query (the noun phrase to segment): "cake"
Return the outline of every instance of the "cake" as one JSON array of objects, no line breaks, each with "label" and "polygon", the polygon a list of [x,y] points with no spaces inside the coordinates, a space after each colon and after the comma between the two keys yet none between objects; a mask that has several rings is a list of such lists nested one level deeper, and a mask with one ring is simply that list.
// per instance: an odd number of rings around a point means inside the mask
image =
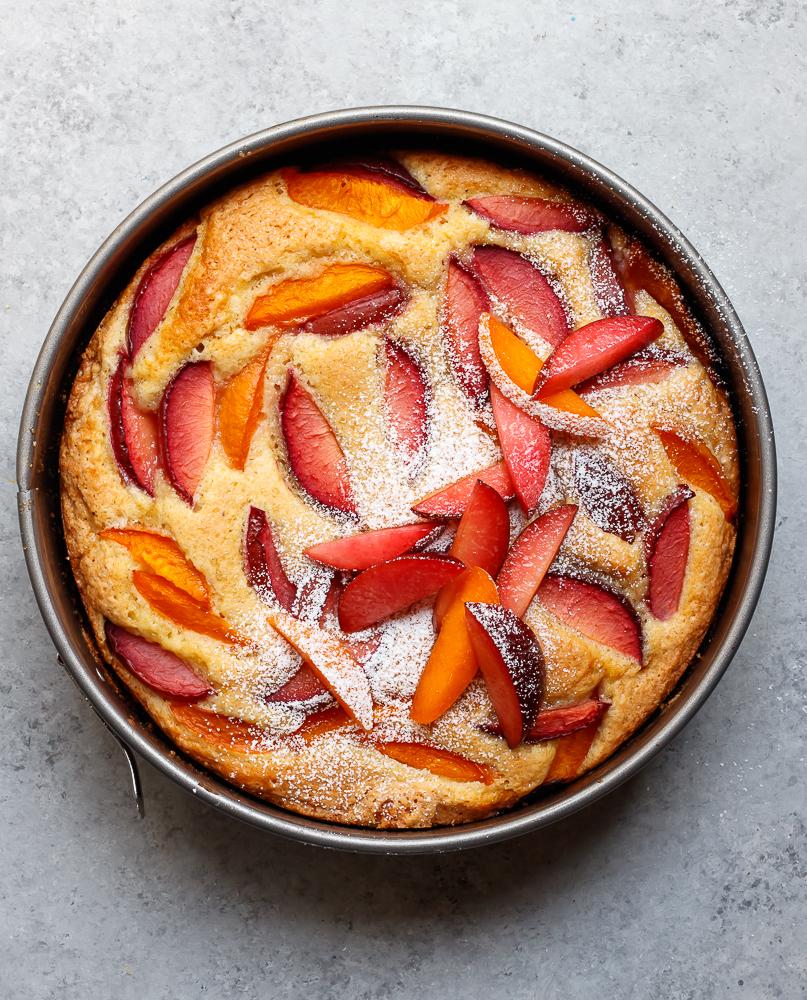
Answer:
[{"label": "cake", "polygon": [[90,339],[69,396],[60,453],[62,515],[69,560],[103,662],[180,752],[234,785],[287,810],[333,822],[380,828],[419,828],[468,822],[508,809],[536,790],[574,780],[607,759],[664,703],[693,659],[714,615],[732,562],[740,482],[735,429],[713,345],[668,270],[632,235],[569,191],[521,169],[435,151],[398,152],[285,166],[229,192],[184,224],[143,263]]}]

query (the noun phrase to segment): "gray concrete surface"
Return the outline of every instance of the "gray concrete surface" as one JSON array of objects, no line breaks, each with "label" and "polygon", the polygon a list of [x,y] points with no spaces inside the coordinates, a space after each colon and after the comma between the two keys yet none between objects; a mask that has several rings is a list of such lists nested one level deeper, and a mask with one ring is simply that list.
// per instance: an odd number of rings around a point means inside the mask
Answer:
[{"label": "gray concrete surface", "polygon": [[[799,0],[540,2],[345,3],[136,2],[126,5],[74,0],[0,1],[0,261],[2,484],[0,591],[3,595],[0,750],[0,996],[7,999],[267,997],[389,998],[432,997],[797,998],[807,990],[805,874],[805,534],[807,528],[805,299],[807,11]],[[202,807],[146,768],[147,819],[133,818],[120,754],[60,671],[30,592],[17,536],[13,455],[23,388],[49,321],[81,266],[104,236],[154,187],[206,152],[260,127],[315,111],[367,103],[454,105],[511,118],[555,135],[613,167],[668,212],[706,255],[747,326],[767,380],[778,434],[782,488],[778,535],[769,578],[753,627],[726,678],[688,730],[640,776],[606,802],[539,836],[461,856],[404,860],[339,856],[266,838]]]}]

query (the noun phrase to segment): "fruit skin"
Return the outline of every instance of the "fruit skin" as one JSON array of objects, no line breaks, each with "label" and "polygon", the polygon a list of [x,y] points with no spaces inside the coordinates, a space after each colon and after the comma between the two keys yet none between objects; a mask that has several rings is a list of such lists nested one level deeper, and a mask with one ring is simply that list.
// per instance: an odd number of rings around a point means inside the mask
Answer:
[{"label": "fruit skin", "polygon": [[203,608],[210,608],[210,591],[204,575],[188,560],[175,540],[167,536],[143,529],[126,527],[104,529],[98,534],[101,539],[113,541],[125,547],[134,559],[184,592]]},{"label": "fruit skin", "polygon": [[603,531],[616,535],[631,544],[645,524],[644,512],[640,501],[630,482],[618,468],[596,451],[577,451],[574,460],[574,483],[584,513]]},{"label": "fruit skin", "polygon": [[373,724],[373,704],[369,681],[361,666],[356,662],[346,644],[315,625],[302,621],[279,609],[270,611],[268,618],[269,623],[301,656],[350,717],[366,730],[371,729]]},{"label": "fruit skin", "polygon": [[428,553],[416,553],[398,557],[365,570],[354,578],[346,587],[340,598],[338,614],[340,628],[347,633],[360,631],[409,607],[413,604],[435,593],[463,569],[462,563],[450,557]]},{"label": "fruit skin", "polygon": [[[478,566],[492,578],[496,576],[506,556],[509,542],[510,528],[509,514],[504,501],[496,490],[479,480],[474,487],[469,503],[459,523],[449,554],[467,567]],[[437,595],[434,608],[435,627],[439,628],[450,603],[457,577]]]},{"label": "fruit skin", "polygon": [[401,287],[394,286],[356,300],[311,319],[302,324],[300,331],[306,333],[329,337],[346,335],[373,324],[388,320],[402,309],[407,301],[407,294]]},{"label": "fruit skin", "polygon": [[498,228],[526,235],[550,231],[584,232],[596,222],[596,215],[589,210],[572,204],[540,198],[508,195],[495,195],[465,200],[464,205],[476,214],[485,218]]},{"label": "fruit skin", "polygon": [[646,550],[649,579],[647,604],[654,617],[663,621],[673,616],[678,610],[686,572],[691,535],[689,500],[695,495],[688,487],[679,487],[669,498],[648,532],[646,540]]},{"label": "fruit skin", "polygon": [[149,267],[140,280],[132,302],[127,325],[127,347],[129,359],[133,360],[164,317],[179,284],[184,270],[195,246],[197,235],[193,233],[167,250]]},{"label": "fruit skin", "polygon": [[589,251],[588,260],[592,284],[597,304],[604,317],[623,315],[630,313],[624,289],[615,268],[613,251],[610,242],[604,234],[600,233],[589,240]]},{"label": "fruit skin", "polygon": [[434,525],[427,522],[367,531],[312,546],[306,549],[304,554],[314,561],[342,571],[360,571],[381,562],[387,561],[408,551],[434,531]]},{"label": "fruit skin", "polygon": [[727,519],[732,522],[737,512],[737,501],[717,459],[707,447],[701,442],[685,438],[675,432],[654,425],[653,429],[659,438],[671,463],[682,478],[686,479],[691,485],[708,493],[717,501]]},{"label": "fruit skin", "polygon": [[630,355],[646,347],[663,333],[663,324],[656,318],[640,316],[616,316],[595,321],[584,326],[570,334],[556,349],[545,364],[537,390],[537,397],[541,399],[567,389],[591,377],[623,360]]},{"label": "fruit skin", "polygon": [[307,207],[346,215],[373,226],[402,232],[430,221],[446,212],[447,206],[422,195],[382,172],[370,172],[363,174],[334,169],[301,172],[293,167],[280,170],[290,199]]},{"label": "fruit skin", "polygon": [[520,617],[525,614],[559,549],[578,511],[577,505],[567,504],[548,511],[527,525],[513,544],[498,575],[497,583],[502,606],[510,610]]},{"label": "fruit skin", "polygon": [[383,742],[379,741],[372,744],[382,754],[411,767],[427,770],[436,775],[457,781],[473,781],[488,785],[492,784],[494,777],[493,771],[486,765],[479,764],[451,751],[414,742],[392,741]]},{"label": "fruit skin", "polygon": [[582,383],[577,387],[579,393],[587,393],[625,386],[659,383],[679,368],[687,366],[687,360],[682,356],[665,351],[656,350],[652,352],[639,352],[626,360]]},{"label": "fruit skin", "polygon": [[223,386],[218,395],[218,418],[219,434],[223,449],[232,467],[238,470],[244,469],[252,440],[261,415],[265,374],[268,355],[264,354],[249,363]]},{"label": "fruit skin", "polygon": [[418,683],[410,710],[410,718],[421,724],[430,724],[446,712],[464,692],[477,673],[477,661],[471,646],[465,619],[465,605],[467,601],[497,603],[498,599],[496,586],[491,577],[479,567],[471,567],[455,578],[447,587],[451,594],[447,609],[439,625],[439,633]]},{"label": "fruit skin", "polygon": [[107,400],[110,425],[110,439],[113,452],[119,471],[124,482],[138,487],[150,496],[154,497],[154,482],[159,463],[158,425],[156,416],[150,412],[140,410],[134,403],[126,376],[126,359],[122,356],[117,368],[110,381]]},{"label": "fruit skin", "polygon": [[[610,706],[610,702],[594,698],[590,698],[575,705],[546,709],[539,711],[530,729],[524,733],[523,743],[536,743],[563,737],[588,728],[600,722]],[[485,731],[495,735],[502,735],[501,725],[497,723],[483,727]]]},{"label": "fruit skin", "polygon": [[505,501],[510,500],[515,494],[514,486],[504,461],[500,461],[478,472],[470,474],[455,482],[439,489],[422,498],[411,508],[413,512],[425,517],[440,518],[454,518],[461,517],[468,505],[476,483],[480,481],[494,488]]},{"label": "fruit skin", "polygon": [[130,672],[158,693],[170,698],[196,700],[214,693],[210,687],[184,660],[157,644],[149,641],[106,620],[104,624],[106,642],[112,652]]},{"label": "fruit skin", "polygon": [[469,638],[492,703],[509,746],[513,748],[520,744],[524,733],[529,731],[538,713],[543,697],[545,681],[545,667],[543,654],[535,634],[515,613],[499,605],[479,603],[465,603],[465,615]]},{"label": "fruit skin", "polygon": [[423,369],[410,351],[401,344],[387,337],[384,341],[386,367],[385,388],[385,410],[387,422],[396,443],[403,453],[410,467],[411,474],[424,459],[429,437],[429,405],[430,395]]},{"label": "fruit skin", "polygon": [[268,703],[291,703],[295,704],[309,701],[327,694],[327,690],[315,673],[307,664],[303,663],[295,674],[279,688],[269,694],[264,696],[264,700]]},{"label": "fruit skin", "polygon": [[355,160],[348,159],[316,164],[315,166],[299,168],[301,173],[322,172],[351,174],[356,176],[375,177],[410,194],[415,194],[428,201],[436,201],[416,179],[407,168],[394,159],[382,157],[374,157]]},{"label": "fruit skin", "polygon": [[542,605],[552,614],[566,624],[592,639],[610,647],[630,658],[642,663],[643,659],[641,627],[635,612],[628,602],[597,584],[574,577],[548,573],[538,590],[537,596]]},{"label": "fruit skin", "polygon": [[248,645],[249,641],[244,638],[223,619],[210,610],[199,605],[186,593],[156,574],[138,570],[132,572],[132,580],[134,587],[154,610],[183,627],[230,645]]},{"label": "fruit skin", "polygon": [[194,705],[173,702],[170,707],[173,714],[179,722],[196,734],[228,751],[241,752],[262,752],[271,734],[263,729],[240,719],[201,709]]},{"label": "fruit skin", "polygon": [[215,390],[211,363],[203,361],[188,363],[177,373],[167,387],[161,402],[159,419],[161,448],[165,473],[177,493],[189,506],[193,506],[195,492],[202,478],[213,442],[215,418]]},{"label": "fruit skin", "polygon": [[471,270],[479,279],[489,295],[500,302],[515,321],[542,337],[549,345],[555,347],[567,336],[569,329],[568,321],[562,303],[543,274],[531,261],[517,253],[503,248],[491,246],[479,246],[474,249],[471,260]]},{"label": "fruit skin", "polygon": [[244,542],[244,564],[245,574],[250,585],[263,598],[274,599],[285,611],[292,612],[296,604],[298,589],[285,572],[276,547],[271,527],[264,511],[251,505],[248,514]]},{"label": "fruit skin", "polygon": [[537,506],[543,491],[550,465],[551,440],[549,432],[539,419],[524,412],[501,393],[497,386],[492,384],[490,388],[491,402],[503,456],[519,502],[527,515]]},{"label": "fruit skin", "polygon": [[449,260],[442,320],[442,329],[446,352],[454,377],[461,390],[476,408],[481,407],[486,398],[489,377],[479,349],[479,323],[481,315],[489,310],[490,306],[487,296],[475,276],[453,256]]},{"label": "fruit skin", "polygon": [[352,515],[357,513],[344,454],[329,424],[310,394],[301,383],[293,370],[289,370],[287,386],[279,402],[281,428],[291,469],[302,489],[314,500],[331,509]]},{"label": "fruit skin", "polygon": [[330,265],[313,277],[285,279],[272,286],[269,291],[255,299],[244,321],[245,329],[252,330],[268,325],[284,328],[297,326],[384,291],[388,291],[396,284],[391,274],[378,266],[358,263],[339,263]]}]

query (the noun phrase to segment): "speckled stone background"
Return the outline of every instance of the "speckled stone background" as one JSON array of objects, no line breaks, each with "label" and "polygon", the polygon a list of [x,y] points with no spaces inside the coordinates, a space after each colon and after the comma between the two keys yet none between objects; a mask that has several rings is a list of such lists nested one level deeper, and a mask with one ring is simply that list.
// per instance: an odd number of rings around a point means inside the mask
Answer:
[{"label": "speckled stone background", "polygon": [[[796,998],[806,993],[805,834],[806,625],[804,595],[807,520],[805,447],[807,160],[807,11],[800,0],[609,0],[599,3],[496,2],[337,2],[279,3],[47,0],[23,4],[0,0],[0,300],[2,367],[2,648],[0,750],[0,997],[50,1000],[214,997],[449,998]],[[698,718],[641,775],[601,804],[540,835],[466,855],[406,859],[341,856],[267,838],[205,808],[144,767],[147,818],[135,820],[120,752],[60,670],[31,594],[18,543],[13,458],[22,395],[40,342],[71,281],[100,241],[137,202],[187,164],[228,141],[268,125],[316,111],[373,103],[419,103],[462,107],[509,118],[557,136],[611,166],[661,206],[705,254],[746,324],[768,383],[778,435],[781,481],[778,536],[767,584],[753,625],[732,667]]]}]

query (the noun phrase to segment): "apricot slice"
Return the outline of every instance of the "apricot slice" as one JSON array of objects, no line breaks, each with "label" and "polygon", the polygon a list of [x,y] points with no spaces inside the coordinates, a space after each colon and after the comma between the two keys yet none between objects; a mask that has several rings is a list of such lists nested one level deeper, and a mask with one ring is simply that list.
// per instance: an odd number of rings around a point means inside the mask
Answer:
[{"label": "apricot slice", "polygon": [[268,292],[256,298],[245,320],[245,329],[252,330],[268,325],[283,327],[295,326],[345,306],[356,300],[366,298],[393,286],[395,281],[389,272],[374,265],[358,263],[336,263],[327,267],[320,273],[311,277],[286,279],[272,286]]},{"label": "apricot slice", "polygon": [[266,353],[249,363],[223,386],[218,397],[218,421],[220,437],[223,449],[232,467],[238,470],[244,470],[252,439],[260,418],[263,400],[263,390],[267,358]]},{"label": "apricot slice", "polygon": [[693,486],[710,494],[718,503],[729,521],[733,519],[737,511],[737,501],[717,459],[705,444],[679,435],[672,431],[654,425],[653,429],[660,439],[670,461],[678,473]]},{"label": "apricot slice", "polygon": [[203,574],[189,561],[175,541],[170,537],[143,529],[129,528],[109,528],[99,532],[102,539],[114,541],[126,548],[135,560],[182,591],[203,608],[210,608],[210,595],[207,582]]},{"label": "apricot slice", "polygon": [[440,627],[439,633],[417,685],[410,712],[413,721],[423,724],[432,723],[449,709],[463,693],[476,674],[478,666],[468,635],[465,614],[465,602],[498,604],[498,593],[494,580],[480,567],[472,567],[463,571],[451,587],[451,600]]},{"label": "apricot slice", "polygon": [[577,777],[583,762],[593,742],[599,728],[599,719],[598,721],[569,735],[559,738],[556,747],[556,752],[543,783],[570,781]]},{"label": "apricot slice", "polygon": [[343,728],[351,724],[351,718],[339,704],[328,706],[308,716],[298,729],[290,735],[301,737],[306,743],[310,743],[316,738],[329,732]]},{"label": "apricot slice", "polygon": [[[530,349],[526,343],[495,317],[491,316],[488,319],[488,329],[492,348],[498,362],[506,376],[516,385],[531,396],[543,366],[542,360]],[[587,417],[600,417],[599,413],[570,388],[541,399],[541,402],[564,411]]]},{"label": "apricot slice", "polygon": [[269,733],[261,728],[240,719],[201,709],[195,706],[178,703],[174,703],[170,705],[172,713],[179,722],[196,734],[213,743],[217,744],[226,750],[248,752],[262,752],[263,748],[261,744],[267,740]]},{"label": "apricot slice", "polygon": [[382,754],[408,766],[429,771],[435,775],[457,781],[475,781],[489,786],[494,780],[493,771],[488,766],[479,764],[465,757],[447,750],[414,742],[394,742],[377,742],[372,745]]},{"label": "apricot slice", "polygon": [[225,620],[197,603],[184,591],[179,589],[158,574],[136,570],[132,574],[132,580],[136,589],[154,610],[183,627],[231,645],[245,645],[249,641],[237,633]]},{"label": "apricot slice", "polygon": [[302,172],[292,167],[281,171],[289,197],[294,201],[307,207],[346,215],[373,226],[399,231],[404,231],[430,221],[446,212],[447,206],[397,184],[389,183],[380,172],[377,176],[365,176],[334,170]]}]

